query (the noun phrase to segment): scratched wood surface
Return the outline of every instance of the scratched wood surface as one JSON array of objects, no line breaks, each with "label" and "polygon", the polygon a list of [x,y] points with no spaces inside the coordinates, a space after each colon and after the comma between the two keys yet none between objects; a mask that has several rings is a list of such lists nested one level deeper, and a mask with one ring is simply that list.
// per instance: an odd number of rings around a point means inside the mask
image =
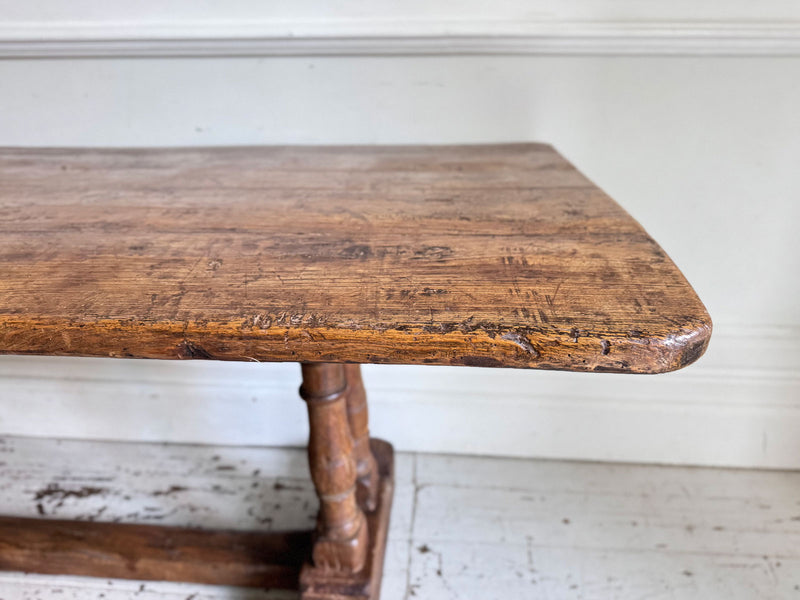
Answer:
[{"label": "scratched wood surface", "polygon": [[677,267],[634,220],[547,144],[431,147],[304,147],[126,150],[0,149],[0,353],[281,361],[339,361],[520,367],[587,371],[662,372],[686,366],[703,354],[712,328],[707,312]]},{"label": "scratched wood surface", "polygon": [[[800,598],[800,472],[709,469],[468,457],[397,454],[397,482],[382,592],[382,600],[424,600],[535,598],[566,600],[640,600],[644,598],[692,600],[764,600]],[[0,513],[31,517],[44,513],[46,517],[258,531],[272,531],[312,526],[317,508],[304,450],[2,438],[0,457]],[[0,599],[11,600],[297,600],[296,592],[199,585],[0,572]]]}]

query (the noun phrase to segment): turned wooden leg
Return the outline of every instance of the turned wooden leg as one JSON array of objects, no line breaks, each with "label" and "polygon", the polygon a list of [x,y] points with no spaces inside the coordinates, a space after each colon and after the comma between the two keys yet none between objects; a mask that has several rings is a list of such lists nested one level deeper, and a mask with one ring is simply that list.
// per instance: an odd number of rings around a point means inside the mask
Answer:
[{"label": "turned wooden leg", "polygon": [[311,476],[320,500],[320,510],[316,535],[312,552],[313,565],[319,569],[353,573],[361,570],[366,561],[368,540],[367,522],[356,498],[356,485],[357,473],[347,409],[347,381],[344,365],[329,363],[304,363],[302,367],[303,382],[299,393],[307,403],[310,425],[310,436],[308,448]]},{"label": "turned wooden leg", "polygon": [[367,400],[359,364],[346,364],[344,368],[347,381],[347,413],[354,445],[353,450],[357,468],[357,496],[360,506],[367,511],[375,511],[379,489],[379,474],[375,458],[371,452],[369,437]]}]

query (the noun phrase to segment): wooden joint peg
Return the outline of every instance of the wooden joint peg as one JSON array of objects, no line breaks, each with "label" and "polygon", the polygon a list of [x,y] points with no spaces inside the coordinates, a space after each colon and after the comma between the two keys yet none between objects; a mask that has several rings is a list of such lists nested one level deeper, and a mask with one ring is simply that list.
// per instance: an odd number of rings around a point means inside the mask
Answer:
[{"label": "wooden joint peg", "polygon": [[314,566],[320,569],[357,573],[365,564],[368,541],[367,523],[356,497],[357,468],[347,408],[347,379],[343,365],[330,363],[303,363],[302,368],[303,382],[300,388],[300,395],[307,403],[310,426],[310,435],[308,449],[311,476],[320,500],[320,509],[312,555]]}]

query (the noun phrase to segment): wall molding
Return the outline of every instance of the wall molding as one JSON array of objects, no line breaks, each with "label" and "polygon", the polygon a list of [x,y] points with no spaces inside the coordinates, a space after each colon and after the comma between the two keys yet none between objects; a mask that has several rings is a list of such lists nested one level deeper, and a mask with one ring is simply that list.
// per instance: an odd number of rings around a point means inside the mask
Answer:
[{"label": "wall molding", "polygon": [[212,57],[257,56],[496,55],[638,55],[791,56],[800,55],[800,20],[761,22],[630,20],[621,21],[551,20],[504,21],[438,20],[393,25],[381,19],[343,20],[322,24],[317,21],[290,20],[251,22],[205,20],[201,22],[117,22],[95,23],[69,22],[6,22],[0,26],[0,58]]}]

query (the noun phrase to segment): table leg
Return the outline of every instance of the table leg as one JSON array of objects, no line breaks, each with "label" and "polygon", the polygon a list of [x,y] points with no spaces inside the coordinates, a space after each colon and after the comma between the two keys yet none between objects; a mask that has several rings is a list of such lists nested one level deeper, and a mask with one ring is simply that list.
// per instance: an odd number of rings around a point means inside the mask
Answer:
[{"label": "table leg", "polygon": [[356,461],[353,454],[353,444],[347,413],[347,380],[343,365],[330,363],[307,363],[302,365],[303,383],[300,389],[300,396],[307,402],[310,426],[310,434],[308,448],[311,476],[320,500],[320,509],[317,527],[317,537],[314,543],[312,559],[316,567],[325,570],[329,569],[351,573],[361,570],[365,563],[368,535],[366,520],[356,498]]},{"label": "table leg", "polygon": [[302,568],[300,576],[301,600],[378,600],[379,596],[393,488],[393,450],[387,442],[369,438],[366,399],[358,365],[346,365],[326,363],[302,363],[303,383],[300,389],[301,397],[307,402],[310,422],[309,457],[312,479],[320,499],[320,510],[317,529],[309,563]]}]

